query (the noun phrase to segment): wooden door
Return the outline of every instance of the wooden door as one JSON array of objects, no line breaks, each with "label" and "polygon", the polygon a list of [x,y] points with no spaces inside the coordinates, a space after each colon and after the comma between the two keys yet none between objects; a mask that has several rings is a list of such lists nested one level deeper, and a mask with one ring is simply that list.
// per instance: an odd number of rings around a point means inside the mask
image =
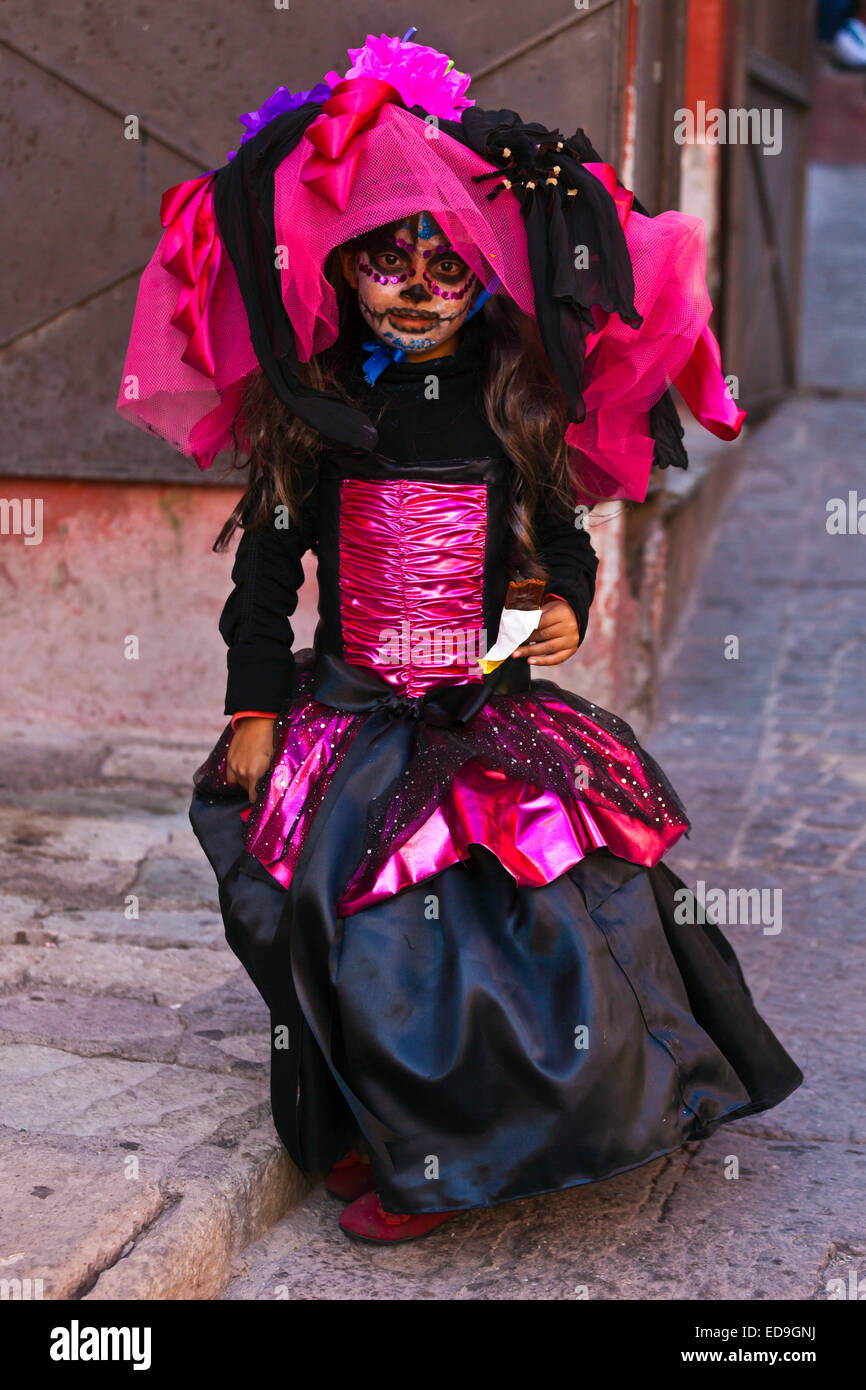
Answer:
[{"label": "wooden door", "polygon": [[740,405],[759,414],[796,387],[799,308],[814,33],[814,0],[733,0],[728,90],[731,109],[770,112],[765,133],[772,137],[778,131],[778,152],[766,154],[762,142],[728,143],[723,164],[725,232],[723,355],[726,371],[738,377]]},{"label": "wooden door", "polygon": [[679,206],[680,190],[681,147],[675,142],[673,113],[683,105],[688,7],[687,0],[642,0],[636,11],[637,27],[633,76],[635,97],[634,150],[634,192],[651,215]]}]

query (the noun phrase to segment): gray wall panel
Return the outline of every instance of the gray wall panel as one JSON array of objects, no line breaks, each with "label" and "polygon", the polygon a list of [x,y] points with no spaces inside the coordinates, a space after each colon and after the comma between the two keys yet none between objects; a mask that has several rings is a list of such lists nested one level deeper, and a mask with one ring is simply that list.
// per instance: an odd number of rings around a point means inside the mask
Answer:
[{"label": "gray wall panel", "polygon": [[[595,0],[586,13],[556,0],[539,0],[533,7],[449,0],[420,17],[416,0],[360,7],[339,0],[325,7],[293,0],[290,11],[277,11],[265,0],[219,0],[206,6],[187,0],[135,5],[72,3],[34,6],[24,0],[9,0],[0,14],[0,71],[11,97],[5,145],[15,218],[4,220],[0,248],[6,271],[0,305],[0,403],[9,426],[2,468],[6,474],[210,482],[168,446],[119,420],[114,409],[139,274],[159,238],[159,199],[165,187],[222,163],[239,136],[236,114],[259,105],[281,82],[296,89],[345,64],[345,49],[362,43],[367,32],[401,34],[420,19],[418,40],[451,52],[460,67],[478,74],[470,91],[483,106],[511,105],[523,115],[570,131],[581,124],[604,155],[616,162],[621,124],[623,46],[627,0]],[[122,117],[138,115],[144,139],[124,140]]]}]

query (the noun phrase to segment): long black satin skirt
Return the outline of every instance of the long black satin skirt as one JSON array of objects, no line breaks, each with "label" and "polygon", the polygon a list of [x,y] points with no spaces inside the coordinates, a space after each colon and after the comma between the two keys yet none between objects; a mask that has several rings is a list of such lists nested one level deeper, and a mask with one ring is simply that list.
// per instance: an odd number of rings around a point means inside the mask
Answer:
[{"label": "long black satin skirt", "polygon": [[733,950],[715,924],[679,924],[674,894],[685,885],[664,863],[645,870],[600,848],[559,879],[541,888],[519,887],[491,852],[475,846],[468,860],[355,915],[340,920],[333,908],[360,853],[366,818],[349,781],[332,793],[317,815],[287,891],[245,850],[238,804],[208,803],[196,791],[189,815],[216,873],[228,940],[269,1006],[272,1026],[271,1094],[275,1126],[295,1162],[306,1171],[322,1170],[360,1141],[369,1153],[380,1198],[394,1212],[459,1211],[607,1178],[711,1134],[719,1126],[778,1104],[802,1082],[802,1074],[756,1010]]}]

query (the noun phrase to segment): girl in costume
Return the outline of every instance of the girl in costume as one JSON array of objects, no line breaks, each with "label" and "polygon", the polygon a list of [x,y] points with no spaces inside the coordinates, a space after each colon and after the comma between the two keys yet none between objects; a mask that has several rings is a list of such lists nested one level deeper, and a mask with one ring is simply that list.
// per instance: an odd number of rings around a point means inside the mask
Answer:
[{"label": "girl in costume", "polygon": [[[281,89],[255,114],[225,167],[168,191],[162,203],[163,238],[142,279],[118,409],[206,467],[228,446],[249,463],[248,486],[217,543],[241,532],[220,630],[228,645],[227,728],[196,776],[190,820],[215,872],[228,940],[270,1008],[274,1124],[295,1162],[346,1202],[339,1222],[348,1236],[386,1243],[418,1238],[464,1210],[560,1189],[621,1173],[785,1099],[803,1076],[757,1012],[733,951],[715,924],[683,922],[690,894],[662,858],[690,825],[674,789],[624,721],[546,678],[584,641],[598,564],[577,506],[602,498],[644,499],[651,464],[686,466],[671,382],[705,428],[730,440],[744,419],[725,390],[704,276],[703,223],[673,211],[650,219],[579,129],[570,139],[507,111],[479,110],[449,58],[410,40],[369,36],[347,70],[298,95]],[[293,653],[291,624],[307,549],[318,556],[319,619],[313,650]]]}]

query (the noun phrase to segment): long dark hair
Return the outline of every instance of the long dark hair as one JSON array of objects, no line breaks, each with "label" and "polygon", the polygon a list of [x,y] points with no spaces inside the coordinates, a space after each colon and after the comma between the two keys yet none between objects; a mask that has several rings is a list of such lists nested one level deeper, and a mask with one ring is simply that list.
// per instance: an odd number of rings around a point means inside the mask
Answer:
[{"label": "long dark hair", "polygon": [[[488,422],[515,467],[511,476],[508,522],[512,539],[510,565],[524,575],[545,577],[536,557],[532,518],[540,498],[570,514],[574,505],[564,434],[567,423],[565,401],[549,367],[534,320],[521,312],[510,298],[494,294],[460,331],[481,354],[483,401]],[[242,434],[248,443],[245,450],[236,442],[232,468],[249,468],[247,488],[214,543],[214,550],[225,550],[235,530],[242,524],[248,529],[271,524],[275,507],[283,504],[292,520],[297,520],[314,483],[322,436],[284,407],[261,370],[248,380],[236,426],[236,438]],[[332,252],[324,269],[337,297],[340,331],[334,345],[299,366],[303,383],[330,391],[350,403],[363,406],[345,387],[346,369],[359,358],[362,338],[369,337],[369,329],[358,310],[356,292],[344,281],[338,249]],[[366,239],[362,236],[347,245],[360,248]]]}]

